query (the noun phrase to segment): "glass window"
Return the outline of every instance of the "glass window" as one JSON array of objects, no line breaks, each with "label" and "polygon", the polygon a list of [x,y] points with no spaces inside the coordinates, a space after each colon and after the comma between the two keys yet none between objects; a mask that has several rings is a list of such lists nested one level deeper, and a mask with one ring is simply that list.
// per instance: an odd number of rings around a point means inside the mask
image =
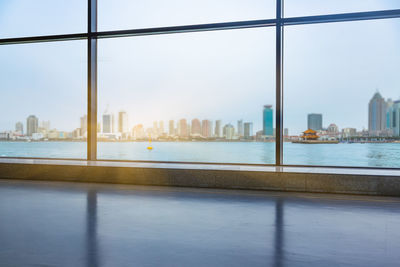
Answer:
[{"label": "glass window", "polygon": [[284,127],[289,130],[284,147],[284,164],[379,167],[400,167],[400,133],[398,125],[400,83],[399,68],[400,70],[400,20],[396,19],[382,20],[334,23],[285,27],[284,57]]},{"label": "glass window", "polygon": [[284,12],[286,17],[306,16],[319,15],[323,15],[339,13],[359,12],[372,11],[394,9],[400,9],[400,1],[396,0],[323,0],[325,1],[317,0],[284,0]]},{"label": "glass window", "polygon": [[237,21],[246,20],[269,19],[274,18],[276,13],[275,0],[194,0],[190,1],[182,0],[172,0],[168,1],[160,0],[134,1],[126,0],[99,0],[98,3],[99,30],[103,31],[108,30],[132,29],[184,25]]},{"label": "glass window", "polygon": [[82,33],[87,31],[87,1],[77,0],[0,0],[0,38],[22,37],[40,35],[49,35],[75,33]]},{"label": "glass window", "polygon": [[99,40],[98,91],[98,129],[99,133],[98,154],[99,159],[112,159],[166,161],[241,163],[264,163],[273,164],[275,160],[274,130],[275,74],[275,27],[265,28],[160,35]]},{"label": "glass window", "polygon": [[5,45],[0,46],[0,79],[1,83],[0,98],[0,157],[33,157],[56,158],[86,158],[86,144],[83,137],[86,126],[85,121],[87,102],[87,74],[86,49],[87,41],[65,41],[33,44]]}]

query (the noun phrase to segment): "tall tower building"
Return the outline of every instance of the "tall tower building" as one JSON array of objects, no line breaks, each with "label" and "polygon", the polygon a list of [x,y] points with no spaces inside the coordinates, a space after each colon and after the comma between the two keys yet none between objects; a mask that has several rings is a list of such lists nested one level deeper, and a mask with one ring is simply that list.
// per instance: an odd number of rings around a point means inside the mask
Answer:
[{"label": "tall tower building", "polygon": [[128,114],[124,111],[120,111],[118,114],[118,132],[121,133],[127,133],[129,131],[128,126]]},{"label": "tall tower building", "polygon": [[111,114],[103,114],[102,120],[103,124],[103,133],[113,133],[114,127],[114,116]]},{"label": "tall tower building", "polygon": [[27,119],[27,136],[32,136],[33,133],[37,133],[38,129],[39,120],[36,116],[32,115],[30,115]]},{"label": "tall tower building", "polygon": [[201,135],[201,125],[199,119],[196,118],[192,120],[191,127],[191,135]]},{"label": "tall tower building", "polygon": [[188,131],[188,127],[186,119],[181,119],[179,122],[179,137],[187,137],[189,132]]},{"label": "tall tower building", "polygon": [[164,133],[164,122],[163,121],[159,121],[158,133],[159,135],[163,135]]},{"label": "tall tower building", "polygon": [[244,135],[243,120],[239,120],[237,123],[237,129],[238,133],[237,134],[239,137],[243,137]]},{"label": "tall tower building", "polygon": [[369,103],[368,112],[369,116],[368,117],[368,126],[369,134],[372,135],[378,135],[383,131],[386,129],[386,120],[387,104],[383,97],[381,96],[379,92],[376,92],[372,98]]},{"label": "tall tower building", "polygon": [[216,120],[215,125],[215,129],[214,133],[215,137],[219,138],[222,137],[221,131],[221,127],[222,121],[220,120]]},{"label": "tall tower building", "polygon": [[263,111],[263,135],[268,136],[273,136],[273,112],[272,105],[265,105]]},{"label": "tall tower building", "polygon": [[251,139],[253,135],[253,123],[249,122],[245,122],[247,123],[244,123],[244,138],[247,139]]},{"label": "tall tower building", "polygon": [[225,125],[223,130],[225,134],[225,138],[228,140],[232,140],[234,136],[235,132],[234,126],[230,124],[226,124],[228,125]]},{"label": "tall tower building", "polygon": [[208,137],[212,137],[212,122],[209,120],[203,120],[202,123],[202,133],[201,133],[203,137],[208,138]]},{"label": "tall tower building", "polygon": [[21,122],[17,122],[15,126],[15,131],[21,133],[19,134],[23,134],[23,123]]},{"label": "tall tower building", "polygon": [[307,121],[307,128],[316,131],[322,130],[323,120],[322,114],[310,113],[312,114],[308,114]]},{"label": "tall tower building", "polygon": [[175,129],[174,120],[170,120],[169,123],[169,134],[170,136],[174,136],[175,134]]},{"label": "tall tower building", "polygon": [[387,113],[387,127],[389,128],[390,132],[391,135],[396,136],[400,136],[400,100],[398,100],[393,102],[392,102],[388,108]]},{"label": "tall tower building", "polygon": [[84,116],[80,118],[80,124],[81,132],[81,136],[87,136],[87,115],[84,115]]}]

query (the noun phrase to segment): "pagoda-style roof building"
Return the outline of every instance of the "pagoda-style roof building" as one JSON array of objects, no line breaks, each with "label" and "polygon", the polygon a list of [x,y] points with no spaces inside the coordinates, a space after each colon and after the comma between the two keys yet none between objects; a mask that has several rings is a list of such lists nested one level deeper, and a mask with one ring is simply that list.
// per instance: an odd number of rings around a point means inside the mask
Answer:
[{"label": "pagoda-style roof building", "polygon": [[304,140],[316,140],[320,137],[317,134],[317,132],[311,129],[306,129],[308,130],[304,131],[302,136],[300,137]]}]

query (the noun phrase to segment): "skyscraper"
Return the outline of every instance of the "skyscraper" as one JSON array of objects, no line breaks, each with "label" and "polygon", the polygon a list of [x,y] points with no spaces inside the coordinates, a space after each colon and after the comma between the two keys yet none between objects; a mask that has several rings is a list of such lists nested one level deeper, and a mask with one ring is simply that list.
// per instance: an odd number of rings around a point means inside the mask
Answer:
[{"label": "skyscraper", "polygon": [[202,120],[202,136],[206,138],[211,137],[212,137],[212,122],[209,120]]},{"label": "skyscraper", "polygon": [[221,132],[221,124],[222,124],[221,120],[216,120],[215,125],[215,131],[214,133],[215,137],[219,138],[222,137]]},{"label": "skyscraper", "polygon": [[129,131],[128,126],[128,116],[126,112],[124,111],[120,111],[118,114],[118,132],[121,133],[127,133]]},{"label": "skyscraper", "polygon": [[103,114],[103,118],[102,116],[103,122],[103,133],[113,133],[114,123],[114,116],[111,114]]},{"label": "skyscraper", "polygon": [[312,114],[308,114],[307,121],[307,128],[316,131],[322,130],[322,126],[323,122],[322,114],[310,113]]},{"label": "skyscraper", "polygon": [[263,135],[268,136],[273,136],[273,114],[272,105],[265,105],[263,111]]},{"label": "skyscraper", "polygon": [[290,136],[289,135],[289,129],[288,128],[284,128],[283,136],[286,137]]},{"label": "skyscraper", "polygon": [[400,136],[400,100],[399,100],[392,102],[390,106],[387,111],[387,125],[390,131],[390,134],[394,136]]},{"label": "skyscraper", "polygon": [[237,123],[237,125],[238,133],[237,133],[239,137],[243,137],[244,135],[243,120],[239,120]]},{"label": "skyscraper", "polygon": [[232,140],[234,136],[235,132],[234,126],[231,124],[226,124],[224,127],[223,131],[225,132],[225,138],[228,140]]},{"label": "skyscraper", "polygon": [[170,136],[174,136],[175,135],[175,131],[174,120],[170,120],[169,123],[169,134]]},{"label": "skyscraper", "polygon": [[164,122],[163,121],[159,121],[158,133],[159,135],[163,135],[164,133]]},{"label": "skyscraper", "polygon": [[376,92],[370,101],[368,111],[369,109],[368,115],[369,113],[368,122],[368,129],[370,134],[373,135],[378,135],[383,131],[386,129],[386,118],[387,104],[383,97],[381,96],[379,92]]},{"label": "skyscraper", "polygon": [[81,133],[80,131],[81,136],[86,136],[87,134],[87,115],[84,115],[84,116],[80,118],[80,123]]},{"label": "skyscraper", "polygon": [[253,123],[249,122],[245,122],[247,123],[244,123],[244,138],[247,139],[251,139],[253,135]]},{"label": "skyscraper", "polygon": [[179,122],[179,137],[187,137],[188,135],[188,127],[186,119],[181,119]]},{"label": "skyscraper", "polygon": [[19,134],[23,134],[23,123],[21,122],[17,122],[15,126],[15,131],[21,133]]},{"label": "skyscraper", "polygon": [[192,120],[191,127],[191,135],[199,135],[197,136],[201,135],[201,125],[199,119],[196,118]]},{"label": "skyscraper", "polygon": [[30,115],[27,119],[27,136],[32,136],[33,133],[37,133],[38,129],[38,127],[39,121],[37,117],[33,115]]}]

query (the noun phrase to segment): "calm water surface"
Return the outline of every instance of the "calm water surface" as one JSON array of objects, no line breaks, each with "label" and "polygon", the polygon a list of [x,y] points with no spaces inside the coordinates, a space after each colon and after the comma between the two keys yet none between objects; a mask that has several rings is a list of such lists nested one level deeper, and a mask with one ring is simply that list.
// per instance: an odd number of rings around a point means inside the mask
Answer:
[{"label": "calm water surface", "polygon": [[[166,161],[210,162],[237,163],[273,164],[275,155],[275,143],[243,142],[153,142],[154,149],[150,151],[146,150],[148,143],[144,142],[99,142],[98,147],[98,159],[114,159],[131,160]],[[400,143],[372,144],[300,144],[284,143],[284,164],[349,166],[394,167],[400,167]],[[35,157],[58,158],[86,158],[86,142],[0,142],[0,157]]]}]

